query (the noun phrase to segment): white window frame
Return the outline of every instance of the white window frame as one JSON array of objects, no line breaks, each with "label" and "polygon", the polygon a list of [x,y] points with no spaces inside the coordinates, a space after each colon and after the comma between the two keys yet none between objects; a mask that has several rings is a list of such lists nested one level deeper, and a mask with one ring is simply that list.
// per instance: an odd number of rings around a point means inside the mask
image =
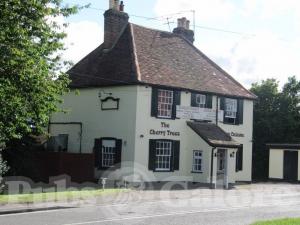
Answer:
[{"label": "white window frame", "polygon": [[158,140],[157,142],[156,140],[155,153],[155,171],[171,171],[171,166],[172,148],[172,141],[168,141]]},{"label": "white window frame", "polygon": [[206,106],[206,95],[200,94],[196,94],[195,99],[196,105],[200,108],[205,108]]},{"label": "white window frame", "polygon": [[101,152],[102,156],[102,161],[101,163],[102,167],[107,168],[113,167],[115,163],[116,151],[116,140],[103,139],[102,142]]},{"label": "white window frame", "polygon": [[[194,150],[193,153],[193,157],[192,172],[203,172],[203,151],[201,150]],[[200,166],[200,170],[199,168]]]},{"label": "white window frame", "polygon": [[236,119],[237,117],[237,99],[225,98],[225,117],[228,118]]},{"label": "white window frame", "polygon": [[157,117],[162,118],[172,118],[173,104],[174,104],[173,100],[174,94],[174,92],[170,90],[158,89],[157,109]]}]

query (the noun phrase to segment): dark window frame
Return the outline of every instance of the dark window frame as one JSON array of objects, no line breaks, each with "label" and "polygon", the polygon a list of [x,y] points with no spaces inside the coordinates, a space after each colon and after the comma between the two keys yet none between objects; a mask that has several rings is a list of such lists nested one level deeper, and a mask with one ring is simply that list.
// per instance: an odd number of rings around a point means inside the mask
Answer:
[{"label": "dark window frame", "polygon": [[[122,149],[122,139],[120,139],[113,137],[100,137],[102,138],[95,139],[94,153],[95,155],[95,167],[96,167],[101,170],[110,169],[117,169],[121,168]],[[111,141],[115,141],[116,145],[114,161],[113,166],[108,167],[104,166],[103,166],[102,162],[103,146],[103,141],[105,141],[106,140]],[[98,147],[96,143],[98,143],[99,146]],[[100,146],[100,150],[99,148]]]},{"label": "dark window frame", "polygon": [[[179,140],[165,139],[149,139],[149,153],[148,157],[149,161],[148,164],[149,170],[153,171],[154,172],[164,173],[165,172],[173,172],[179,170],[180,158],[180,142]],[[156,168],[156,156],[157,158],[156,151],[156,142],[159,142],[157,141],[171,142],[171,150],[170,165],[170,169],[168,170],[161,170]]]},{"label": "dark window frame", "polygon": [[[194,107],[204,108],[208,109],[212,109],[212,106],[213,96],[214,95],[205,93],[197,92],[191,92],[191,106]],[[197,105],[197,102],[196,101],[197,95],[204,95],[205,97],[205,106],[203,107],[199,107],[201,106]]]},{"label": "dark window frame", "polygon": [[[151,106],[151,116],[156,118],[158,119],[173,120],[177,119],[176,114],[176,106],[181,104],[181,91],[179,90],[174,89],[165,87],[152,87]],[[173,101],[172,106],[171,117],[164,117],[158,116],[158,90],[172,91],[173,93]]]},{"label": "dark window frame", "polygon": [[241,146],[237,149],[236,156],[236,172],[243,171],[243,161],[244,151],[243,144],[241,144]]},{"label": "dark window frame", "polygon": [[[219,109],[224,111],[223,120],[223,124],[230,125],[241,125],[243,124],[244,110],[244,99],[228,97],[221,97],[220,100],[220,105]],[[226,102],[225,100],[226,98],[231,99],[233,99],[237,101],[237,107],[236,118],[230,118],[225,116],[226,110],[225,112],[226,106]]]}]

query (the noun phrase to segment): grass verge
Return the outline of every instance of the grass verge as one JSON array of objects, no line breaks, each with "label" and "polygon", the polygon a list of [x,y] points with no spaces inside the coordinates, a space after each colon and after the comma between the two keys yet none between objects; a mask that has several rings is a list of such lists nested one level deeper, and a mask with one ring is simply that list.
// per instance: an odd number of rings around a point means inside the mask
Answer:
[{"label": "grass verge", "polygon": [[287,219],[274,220],[266,221],[262,221],[251,224],[253,225],[300,225],[300,218],[291,219],[289,218],[285,218]]},{"label": "grass verge", "polygon": [[103,189],[99,189],[97,190],[83,190],[56,192],[35,193],[25,194],[0,195],[0,204],[11,204],[34,203],[47,202],[64,201],[83,200],[89,198],[116,194],[122,192],[127,192],[130,190],[126,189],[109,189],[101,190]]}]

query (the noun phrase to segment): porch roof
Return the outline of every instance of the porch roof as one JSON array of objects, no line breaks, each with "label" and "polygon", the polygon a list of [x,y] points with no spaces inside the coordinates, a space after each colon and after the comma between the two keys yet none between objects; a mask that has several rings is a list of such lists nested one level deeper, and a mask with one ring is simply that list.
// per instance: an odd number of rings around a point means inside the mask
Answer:
[{"label": "porch roof", "polygon": [[216,125],[211,123],[197,122],[195,122],[187,121],[187,125],[196,133],[206,142],[211,146],[214,147],[222,147],[233,148],[237,148],[241,146],[241,144],[232,139],[232,137],[222,129]]}]

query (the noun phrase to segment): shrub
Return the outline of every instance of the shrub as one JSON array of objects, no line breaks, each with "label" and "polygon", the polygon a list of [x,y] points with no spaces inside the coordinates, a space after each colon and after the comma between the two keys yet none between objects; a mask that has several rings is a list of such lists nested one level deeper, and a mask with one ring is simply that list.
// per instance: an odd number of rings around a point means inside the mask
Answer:
[{"label": "shrub", "polygon": [[9,167],[7,165],[6,160],[5,162],[2,158],[1,151],[0,154],[0,192],[1,194],[4,188],[3,179],[3,174],[4,176],[6,172],[8,172]]}]

